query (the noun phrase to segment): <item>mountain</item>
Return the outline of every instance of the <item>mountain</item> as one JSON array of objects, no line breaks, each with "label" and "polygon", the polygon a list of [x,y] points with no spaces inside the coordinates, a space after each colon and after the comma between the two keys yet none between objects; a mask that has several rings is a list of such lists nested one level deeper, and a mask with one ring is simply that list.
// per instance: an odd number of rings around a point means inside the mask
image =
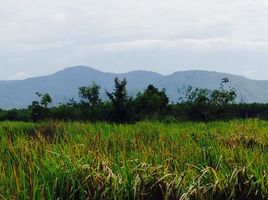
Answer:
[{"label": "mountain", "polygon": [[264,103],[268,102],[268,94],[266,89],[268,86],[268,81],[263,81],[253,80],[240,76],[230,74],[215,72],[205,71],[193,70],[191,71],[186,71],[176,72],[170,75],[166,76],[162,79],[156,82],[155,85],[160,88],[166,88],[166,91],[171,100],[172,101],[176,101],[178,96],[176,92],[177,92],[179,88],[190,85],[194,87],[213,89],[218,89],[222,78],[228,78],[230,82],[228,86],[235,88],[237,91],[238,101],[242,102],[253,103],[253,102]]},{"label": "mountain", "polygon": [[38,92],[42,93],[47,92],[52,96],[54,104],[67,102],[69,99],[78,97],[78,87],[88,85],[94,81],[102,87],[101,92],[101,96],[104,100],[107,98],[104,92],[113,90],[114,84],[114,78],[117,77],[120,79],[126,78],[128,82],[127,88],[130,95],[134,96],[139,91],[141,91],[146,88],[150,83],[160,88],[165,88],[171,102],[176,102],[178,99],[178,89],[190,85],[194,87],[199,87],[213,89],[218,88],[221,79],[227,77],[230,81],[230,85],[236,88],[238,92],[239,98],[246,102],[268,102],[268,93],[265,91],[268,86],[268,81],[260,81],[248,79],[244,77],[228,74],[215,72],[192,70],[194,71],[186,71],[176,72],[170,75],[165,76],[154,72],[144,71],[134,71],[127,73],[119,74],[102,72],[95,69],[83,66],[77,66],[73,67],[70,67],[51,75],[15,81],[0,81],[0,108],[8,109],[13,108],[20,108],[27,107],[32,101],[37,99],[35,93]]}]

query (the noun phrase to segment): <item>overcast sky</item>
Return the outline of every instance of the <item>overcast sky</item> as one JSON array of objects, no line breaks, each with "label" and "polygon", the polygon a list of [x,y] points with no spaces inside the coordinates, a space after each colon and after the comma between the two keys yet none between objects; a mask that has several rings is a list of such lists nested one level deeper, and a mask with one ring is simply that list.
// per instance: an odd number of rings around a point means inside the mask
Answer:
[{"label": "overcast sky", "polygon": [[237,74],[256,79],[268,79],[268,0],[262,0],[0,0],[0,79],[20,79],[33,76],[49,74],[72,65],[87,65],[103,71],[116,72],[123,72],[140,69],[156,71],[166,75],[175,71],[195,69],[210,70]]}]

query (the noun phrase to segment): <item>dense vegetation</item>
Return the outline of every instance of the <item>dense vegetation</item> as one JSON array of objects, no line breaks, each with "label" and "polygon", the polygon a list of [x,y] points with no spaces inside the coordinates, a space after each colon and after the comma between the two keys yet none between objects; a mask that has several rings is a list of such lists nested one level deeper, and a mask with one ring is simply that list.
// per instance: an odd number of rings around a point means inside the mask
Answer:
[{"label": "dense vegetation", "polygon": [[53,100],[48,93],[37,93],[37,99],[26,109],[0,110],[0,120],[19,121],[29,122],[0,122],[0,199],[175,199],[268,199],[268,179],[266,174],[267,170],[268,148],[268,122],[257,119],[237,120],[237,118],[268,118],[268,104],[243,104],[237,102],[236,89],[231,87],[227,87],[229,79],[222,79],[218,89],[211,90],[202,88],[185,87],[178,91],[179,103],[170,103],[165,91],[150,85],[134,97],[129,96],[127,90],[127,81],[115,78],[113,91],[107,91],[107,100],[100,99],[100,86],[95,83],[78,88],[79,100],[72,99],[67,103],[52,107]]},{"label": "dense vegetation", "polygon": [[7,199],[202,199],[268,199],[268,178],[266,174],[268,167],[267,163],[268,155],[268,136],[267,132],[268,126],[267,121],[253,120],[235,121],[226,122],[194,123],[160,123],[142,122],[130,125],[117,125],[104,123],[52,122],[41,123],[5,122],[0,122],[0,199]]},{"label": "dense vegetation", "polygon": [[114,91],[111,92],[107,91],[107,100],[103,101],[99,96],[100,88],[96,83],[78,88],[78,92],[80,99],[79,101],[72,99],[67,103],[51,107],[53,100],[48,93],[43,94],[37,93],[38,100],[34,101],[28,108],[22,109],[0,110],[0,120],[21,121],[37,121],[49,119],[69,121],[103,121],[108,122],[131,123],[144,120],[153,120],[165,122],[180,121],[200,121],[223,120],[242,118],[257,118],[268,119],[268,104],[247,104],[238,102],[235,88],[227,87],[229,80],[224,78],[220,84],[218,89],[211,90],[202,88],[196,88],[188,87],[178,90],[178,103],[170,103],[164,89],[160,90],[150,84],[144,91],[140,92],[134,97],[129,97],[127,91],[127,82],[125,79],[121,81],[117,78],[115,80]]}]

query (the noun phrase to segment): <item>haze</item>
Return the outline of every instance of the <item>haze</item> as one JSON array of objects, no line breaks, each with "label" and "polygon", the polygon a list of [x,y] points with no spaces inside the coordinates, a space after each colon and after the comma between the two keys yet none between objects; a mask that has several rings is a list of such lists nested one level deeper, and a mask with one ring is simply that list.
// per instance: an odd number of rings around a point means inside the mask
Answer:
[{"label": "haze", "polygon": [[197,69],[233,73],[255,79],[268,79],[268,61],[267,57],[268,49],[268,2],[263,0],[164,0],[58,0],[0,0],[0,80],[17,79],[52,73],[69,66],[78,65],[86,65],[103,71],[116,72],[123,72],[140,69],[148,70],[168,74],[175,71]]}]

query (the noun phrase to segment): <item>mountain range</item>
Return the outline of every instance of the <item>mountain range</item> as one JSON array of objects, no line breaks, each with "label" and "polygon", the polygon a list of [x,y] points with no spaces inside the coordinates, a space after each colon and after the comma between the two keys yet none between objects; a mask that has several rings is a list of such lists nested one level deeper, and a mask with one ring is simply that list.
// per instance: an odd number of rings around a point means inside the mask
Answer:
[{"label": "mountain range", "polygon": [[130,96],[135,96],[137,92],[145,89],[149,84],[153,84],[160,89],[165,88],[167,94],[171,102],[177,102],[179,98],[178,90],[186,86],[190,85],[194,87],[198,87],[212,89],[218,88],[222,78],[229,78],[230,82],[229,85],[237,89],[238,100],[249,103],[254,102],[263,103],[268,102],[268,94],[267,90],[268,86],[268,81],[252,80],[242,76],[216,72],[194,70],[188,71],[181,71],[168,75],[162,75],[158,73],[142,70],[119,74],[103,72],[86,66],[77,66],[73,67],[70,67],[51,75],[25,79],[26,80],[0,81],[0,108],[4,109],[19,108],[27,107],[33,100],[37,100],[36,92],[44,93],[47,92],[51,95],[54,105],[67,102],[72,98],[77,99],[78,97],[78,88],[82,86],[86,86],[94,82],[101,86],[101,96],[104,100],[107,98],[105,94],[106,91],[112,91],[114,87],[114,78],[117,77],[120,79],[126,78],[128,92]]}]

